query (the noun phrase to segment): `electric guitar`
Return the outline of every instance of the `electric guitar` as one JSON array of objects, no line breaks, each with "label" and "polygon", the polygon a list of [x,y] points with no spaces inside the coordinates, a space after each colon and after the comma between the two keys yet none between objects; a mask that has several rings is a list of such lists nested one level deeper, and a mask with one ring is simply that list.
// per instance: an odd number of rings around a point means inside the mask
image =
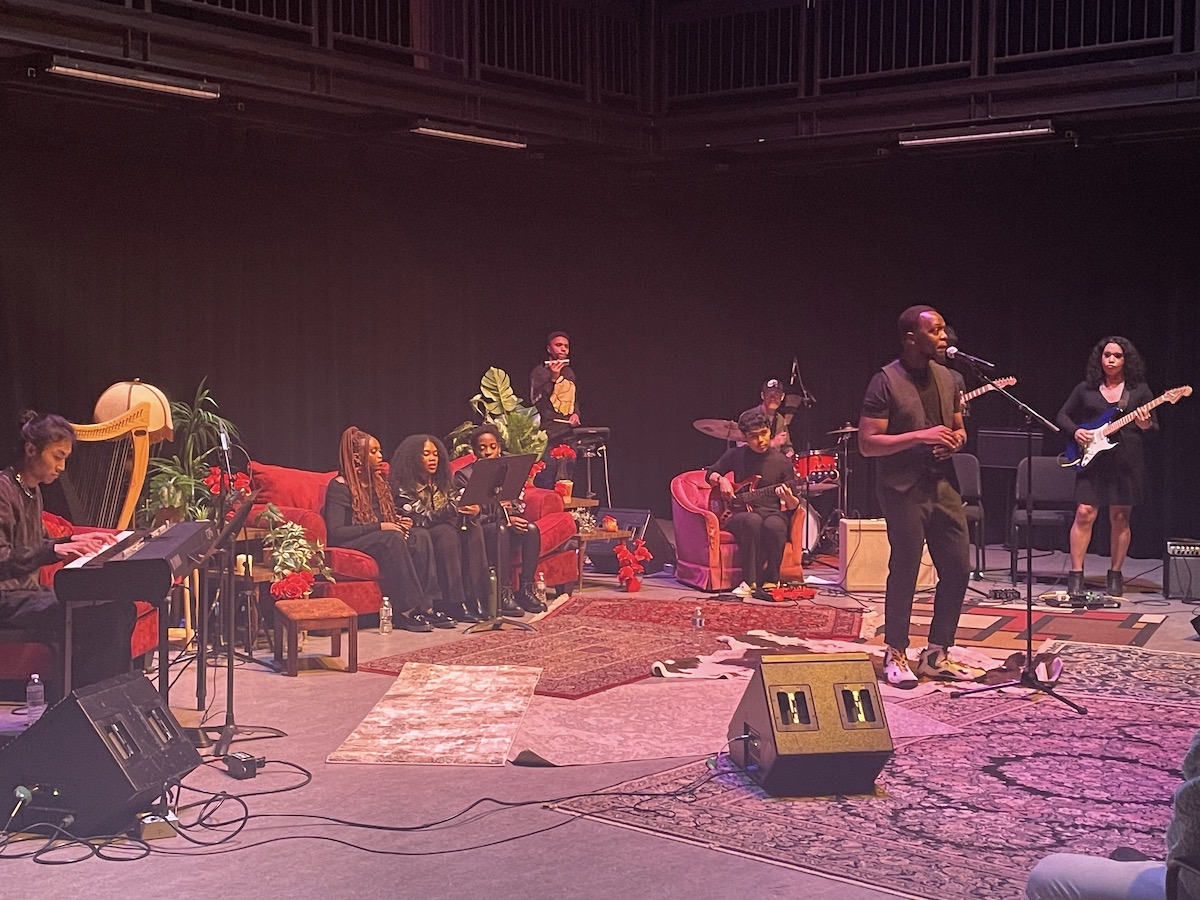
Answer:
[{"label": "electric guitar", "polygon": [[1010,376],[1002,378],[995,379],[991,382],[973,390],[961,394],[961,405],[965,406],[969,402],[985,393],[1002,388],[1011,387],[1017,383],[1017,378]]},{"label": "electric guitar", "polygon": [[1073,440],[1068,443],[1065,451],[1066,461],[1064,467],[1075,466],[1082,470],[1087,467],[1098,454],[1117,445],[1108,438],[1134,420],[1138,411],[1149,411],[1164,403],[1176,403],[1180,398],[1190,396],[1193,390],[1191,386],[1185,385],[1167,391],[1150,402],[1119,418],[1113,419],[1117,412],[1115,407],[1107,411],[1101,416],[1089,423],[1085,423],[1079,427],[1091,432],[1091,437],[1086,447],[1082,448]]},{"label": "electric guitar", "polygon": [[732,498],[726,498],[718,488],[714,487],[710,490],[709,501],[709,509],[716,517],[722,527],[736,511],[748,511],[754,502],[775,496],[776,489],[783,485],[793,489],[802,485],[807,479],[800,477],[790,478],[782,482],[759,488],[757,485],[762,476],[756,474],[741,482],[733,482],[734,492]]}]

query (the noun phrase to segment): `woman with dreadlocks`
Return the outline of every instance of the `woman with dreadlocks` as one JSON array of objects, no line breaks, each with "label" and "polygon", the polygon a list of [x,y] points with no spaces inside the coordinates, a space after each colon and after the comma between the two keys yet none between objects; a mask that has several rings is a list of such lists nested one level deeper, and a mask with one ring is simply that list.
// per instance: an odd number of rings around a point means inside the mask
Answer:
[{"label": "woman with dreadlocks", "polygon": [[384,474],[382,453],[378,439],[352,425],[343,432],[340,443],[339,474],[328,485],[323,512],[330,546],[348,547],[365,553],[374,558],[380,569],[381,588],[396,610],[395,625],[413,632],[430,632],[433,627],[454,628],[453,620],[433,608],[442,602],[442,594],[435,574],[432,543],[426,533],[412,531],[412,519],[398,515]]},{"label": "woman with dreadlocks", "polygon": [[389,477],[397,508],[401,516],[411,517],[414,525],[413,532],[425,531],[433,541],[434,557],[445,603],[441,610],[458,621],[475,622],[486,618],[485,603],[488,587],[488,571],[484,536],[478,521],[480,507],[455,507],[448,455],[444,444],[433,435],[419,434],[405,438],[392,456]]}]

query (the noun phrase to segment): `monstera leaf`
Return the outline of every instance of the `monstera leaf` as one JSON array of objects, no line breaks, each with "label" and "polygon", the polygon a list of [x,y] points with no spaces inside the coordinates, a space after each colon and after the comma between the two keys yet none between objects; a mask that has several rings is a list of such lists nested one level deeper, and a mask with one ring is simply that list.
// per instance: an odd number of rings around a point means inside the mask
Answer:
[{"label": "monstera leaf", "polygon": [[501,416],[513,411],[520,405],[519,399],[513,391],[510,378],[505,371],[496,367],[491,367],[484,374],[480,383],[481,396],[487,413],[492,416]]}]

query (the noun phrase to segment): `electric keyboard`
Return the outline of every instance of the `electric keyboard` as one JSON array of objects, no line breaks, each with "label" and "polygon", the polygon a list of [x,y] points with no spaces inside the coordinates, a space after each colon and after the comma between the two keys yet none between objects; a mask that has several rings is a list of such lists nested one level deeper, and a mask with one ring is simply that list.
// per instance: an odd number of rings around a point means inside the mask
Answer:
[{"label": "electric keyboard", "polygon": [[175,523],[152,532],[123,532],[118,535],[118,542],[92,555],[74,560],[55,573],[54,590],[60,601],[90,601],[141,600],[157,602],[169,593],[176,578],[189,572],[195,565],[195,560],[212,546],[217,531],[211,521]]}]

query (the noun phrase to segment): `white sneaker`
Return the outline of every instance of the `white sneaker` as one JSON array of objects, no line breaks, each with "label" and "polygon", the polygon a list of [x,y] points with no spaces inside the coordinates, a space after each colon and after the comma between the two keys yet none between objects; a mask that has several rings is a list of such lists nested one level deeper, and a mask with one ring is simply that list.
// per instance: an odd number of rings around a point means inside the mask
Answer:
[{"label": "white sneaker", "polygon": [[743,599],[750,597],[754,590],[744,581],[730,592]]},{"label": "white sneaker", "polygon": [[885,651],[884,668],[885,678],[890,685],[905,690],[917,687],[918,680],[911,667],[905,652],[889,646]]},{"label": "white sneaker", "polygon": [[930,646],[920,653],[917,671],[918,675],[945,681],[973,681],[983,674],[982,671],[962,664],[952,659],[945,648]]}]

